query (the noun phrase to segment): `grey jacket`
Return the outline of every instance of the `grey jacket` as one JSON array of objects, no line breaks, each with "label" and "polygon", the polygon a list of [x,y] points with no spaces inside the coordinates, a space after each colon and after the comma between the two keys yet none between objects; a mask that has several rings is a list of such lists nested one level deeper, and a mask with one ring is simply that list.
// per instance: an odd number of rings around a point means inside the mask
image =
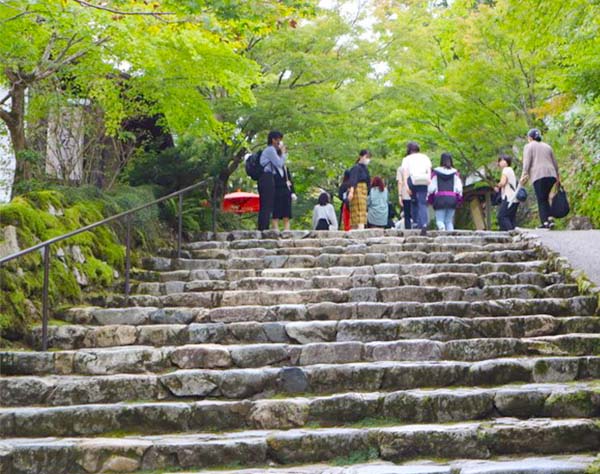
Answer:
[{"label": "grey jacket", "polygon": [[558,177],[558,165],[552,149],[550,146],[543,142],[532,141],[524,147],[523,162],[523,173],[528,175],[532,183],[544,177]]},{"label": "grey jacket", "polygon": [[264,149],[260,157],[260,163],[263,168],[265,172],[269,172],[273,174],[279,173],[282,178],[284,175],[284,165],[288,155],[279,156],[275,147],[271,145]]}]

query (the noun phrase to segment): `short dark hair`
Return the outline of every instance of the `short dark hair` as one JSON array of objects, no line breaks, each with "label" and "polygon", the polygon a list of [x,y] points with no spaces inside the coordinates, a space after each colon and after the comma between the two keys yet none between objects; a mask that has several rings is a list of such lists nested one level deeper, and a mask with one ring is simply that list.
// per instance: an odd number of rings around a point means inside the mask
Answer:
[{"label": "short dark hair", "polygon": [[272,130],[274,131],[269,132],[267,141],[267,145],[272,145],[272,143],[274,139],[283,138],[283,134],[280,132],[276,130]]},{"label": "short dark hair", "polygon": [[454,167],[453,166],[453,162],[452,155],[449,153],[445,152],[441,154],[440,165],[441,166],[449,169]]},{"label": "short dark hair", "polygon": [[318,201],[319,205],[324,206],[328,204],[329,204],[330,200],[329,195],[327,192],[322,192],[319,196]]},{"label": "short dark hair", "polygon": [[534,140],[539,142],[542,140],[542,136],[540,130],[536,128],[533,128],[529,130],[527,135]]},{"label": "short dark hair", "polygon": [[507,165],[510,166],[512,165],[512,157],[506,154],[503,154],[499,156],[497,161],[499,162],[503,160],[504,161],[506,161]]},{"label": "short dark hair", "polygon": [[359,157],[368,156],[366,155],[371,156],[371,154],[369,150],[367,149],[361,149],[359,153]]},{"label": "short dark hair", "polygon": [[409,155],[414,153],[418,153],[420,152],[420,148],[418,144],[415,142],[412,141],[407,144],[407,153],[405,154]]}]

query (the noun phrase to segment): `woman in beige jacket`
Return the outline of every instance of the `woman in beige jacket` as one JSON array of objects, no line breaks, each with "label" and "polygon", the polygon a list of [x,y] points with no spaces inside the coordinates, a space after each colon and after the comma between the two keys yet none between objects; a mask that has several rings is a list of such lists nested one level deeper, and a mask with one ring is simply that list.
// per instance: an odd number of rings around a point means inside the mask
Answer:
[{"label": "woman in beige jacket", "polygon": [[533,184],[537,200],[539,213],[541,224],[540,228],[551,228],[554,226],[553,219],[551,215],[549,197],[552,189],[555,185],[560,184],[560,177],[557,163],[552,148],[547,144],[542,142],[542,137],[539,129],[532,129],[527,133],[528,143],[524,148],[523,157],[523,170],[520,183],[523,184],[530,180]]}]

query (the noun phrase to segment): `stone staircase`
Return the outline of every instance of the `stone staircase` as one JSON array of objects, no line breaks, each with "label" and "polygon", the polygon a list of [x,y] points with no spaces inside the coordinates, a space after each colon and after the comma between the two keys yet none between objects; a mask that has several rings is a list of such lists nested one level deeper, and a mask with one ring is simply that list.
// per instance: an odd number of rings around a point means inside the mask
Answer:
[{"label": "stone staircase", "polygon": [[[49,327],[50,352],[0,352],[0,474],[74,474],[140,472],[203,472],[371,474],[583,473],[595,463],[600,444],[600,322],[597,296],[582,294],[545,250],[520,234],[484,232],[431,233],[424,237],[411,232],[369,230],[356,232],[229,233],[213,235],[188,245],[181,259],[172,258],[170,250],[144,261],[144,268],[136,271],[135,293],[127,300],[118,294],[94,300],[95,306],[72,308],[59,315],[62,323]],[[39,344],[41,330],[34,329],[30,343]]]}]

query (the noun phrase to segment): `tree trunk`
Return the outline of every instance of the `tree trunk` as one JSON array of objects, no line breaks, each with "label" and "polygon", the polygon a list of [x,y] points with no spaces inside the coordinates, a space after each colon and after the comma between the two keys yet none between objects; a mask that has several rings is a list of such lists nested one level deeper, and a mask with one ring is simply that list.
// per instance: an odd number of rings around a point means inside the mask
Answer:
[{"label": "tree trunk", "polygon": [[0,108],[0,117],[5,123],[9,132],[11,143],[15,154],[16,166],[15,177],[13,187],[13,196],[15,187],[20,181],[26,180],[31,178],[31,164],[24,156],[24,152],[28,150],[28,146],[25,131],[25,109],[26,85],[18,80],[13,82],[10,89],[11,105],[10,112]]},{"label": "tree trunk", "polygon": [[226,182],[223,182],[221,176],[216,176],[213,181],[213,184],[211,200],[212,212],[212,227],[211,229],[213,233],[217,231],[217,225],[219,204],[221,203],[226,187]]}]

